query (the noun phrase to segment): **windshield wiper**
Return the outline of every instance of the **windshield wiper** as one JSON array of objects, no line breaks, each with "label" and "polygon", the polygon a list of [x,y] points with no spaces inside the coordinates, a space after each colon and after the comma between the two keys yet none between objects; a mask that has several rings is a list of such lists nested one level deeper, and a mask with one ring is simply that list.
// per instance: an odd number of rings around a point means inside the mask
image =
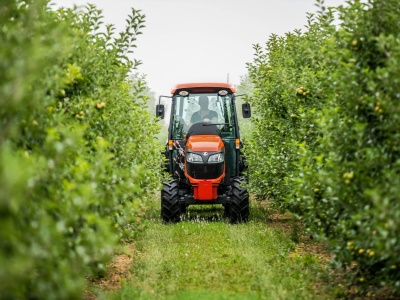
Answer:
[{"label": "windshield wiper", "polygon": [[230,125],[230,123],[203,123],[203,126],[207,126],[218,125]]}]

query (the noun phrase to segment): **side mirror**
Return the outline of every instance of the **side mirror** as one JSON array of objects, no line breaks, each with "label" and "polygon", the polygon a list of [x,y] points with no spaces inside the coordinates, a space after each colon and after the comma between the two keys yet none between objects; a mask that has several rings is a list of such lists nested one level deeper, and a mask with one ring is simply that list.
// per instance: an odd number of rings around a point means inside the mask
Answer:
[{"label": "side mirror", "polygon": [[249,103],[246,103],[242,104],[242,112],[243,118],[250,118],[251,116],[251,107]]},{"label": "side mirror", "polygon": [[162,118],[160,119],[164,119],[165,112],[164,105],[160,104],[159,104],[157,105],[156,106],[156,116]]}]

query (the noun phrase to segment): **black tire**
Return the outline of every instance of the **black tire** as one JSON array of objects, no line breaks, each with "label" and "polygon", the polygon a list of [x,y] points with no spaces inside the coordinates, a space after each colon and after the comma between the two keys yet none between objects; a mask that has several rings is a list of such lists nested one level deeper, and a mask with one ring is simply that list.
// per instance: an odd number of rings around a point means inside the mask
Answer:
[{"label": "black tire", "polygon": [[161,216],[162,220],[166,223],[175,223],[180,221],[180,215],[181,211],[179,201],[179,186],[178,181],[179,180],[175,179],[167,183],[164,183],[163,189],[161,192]]},{"label": "black tire", "polygon": [[249,217],[250,212],[249,207],[249,196],[246,188],[241,187],[241,183],[243,182],[243,178],[239,177],[232,178],[232,191],[231,200],[228,206],[229,215],[230,223],[238,223],[247,222]]},{"label": "black tire", "polygon": [[223,217],[225,218],[229,218],[230,216],[230,208],[228,203],[227,203],[223,205],[224,211]]}]

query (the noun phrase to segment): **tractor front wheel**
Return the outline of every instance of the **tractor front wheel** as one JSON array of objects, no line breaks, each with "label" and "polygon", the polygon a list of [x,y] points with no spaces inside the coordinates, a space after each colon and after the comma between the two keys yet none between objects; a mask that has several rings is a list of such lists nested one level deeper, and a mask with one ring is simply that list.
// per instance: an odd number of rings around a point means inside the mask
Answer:
[{"label": "tractor front wheel", "polygon": [[162,220],[166,223],[175,223],[180,221],[180,215],[181,211],[179,201],[179,184],[177,178],[167,183],[164,183],[163,189],[161,192],[161,214]]},{"label": "tractor front wheel", "polygon": [[238,223],[247,222],[250,214],[249,207],[249,196],[246,188],[240,187],[243,180],[240,176],[232,179],[232,186],[231,184],[232,190],[231,201],[227,206],[226,213],[227,211],[231,223]]}]

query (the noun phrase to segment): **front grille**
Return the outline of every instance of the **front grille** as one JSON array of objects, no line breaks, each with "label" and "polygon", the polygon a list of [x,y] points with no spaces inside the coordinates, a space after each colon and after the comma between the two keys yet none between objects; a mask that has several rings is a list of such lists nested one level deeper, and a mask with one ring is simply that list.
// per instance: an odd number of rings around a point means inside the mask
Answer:
[{"label": "front grille", "polygon": [[187,172],[189,176],[195,179],[215,179],[219,177],[223,174],[224,168],[224,164],[223,162],[216,164],[205,164],[191,163],[187,162],[186,167],[187,165]]}]

